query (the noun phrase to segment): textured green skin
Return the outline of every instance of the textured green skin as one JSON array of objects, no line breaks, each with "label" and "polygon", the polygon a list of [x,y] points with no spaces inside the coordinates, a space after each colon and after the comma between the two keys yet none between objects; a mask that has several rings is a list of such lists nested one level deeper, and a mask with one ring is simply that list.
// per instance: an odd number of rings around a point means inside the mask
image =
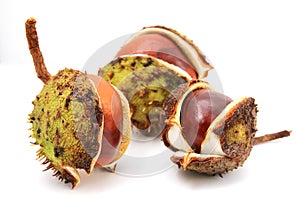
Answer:
[{"label": "textured green skin", "polygon": [[118,58],[99,70],[99,75],[114,85],[121,91],[122,91],[129,102],[132,115],[131,117],[132,123],[146,135],[158,135],[165,125],[164,122],[165,118],[161,108],[164,101],[169,94],[180,85],[188,82],[189,80],[184,76],[173,70],[169,69],[167,65],[160,62],[149,56],[126,56]]},{"label": "textured green skin", "polygon": [[40,93],[33,102],[34,108],[32,112],[29,116],[29,119],[32,124],[32,132],[31,137],[35,139],[35,144],[40,145],[40,148],[37,153],[38,157],[45,160],[44,164],[50,163],[47,169],[51,168],[55,170],[55,175],[66,182],[71,182],[74,186],[77,182],[74,175],[64,168],[71,167],[75,169],[83,169],[89,173],[93,167],[93,160],[99,152],[100,144],[101,127],[103,118],[102,111],[99,105],[99,99],[95,89],[92,84],[83,73],[70,69],[65,69],[60,71],[47,82]]}]

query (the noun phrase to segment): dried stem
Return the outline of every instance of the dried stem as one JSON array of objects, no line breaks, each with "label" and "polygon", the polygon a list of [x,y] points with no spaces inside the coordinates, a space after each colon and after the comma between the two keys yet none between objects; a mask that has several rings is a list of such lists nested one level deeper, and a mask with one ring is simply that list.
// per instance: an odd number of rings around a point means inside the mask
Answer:
[{"label": "dried stem", "polygon": [[255,145],[270,141],[281,138],[285,137],[290,136],[291,132],[292,131],[289,131],[285,130],[280,132],[269,134],[268,134],[261,136],[253,138],[253,144]]},{"label": "dried stem", "polygon": [[35,25],[36,24],[36,20],[34,18],[30,18],[26,21],[25,25],[26,29],[26,35],[30,52],[32,56],[34,62],[35,68],[38,78],[42,80],[45,84],[50,79],[51,75],[48,71],[45,65],[43,56],[40,50],[39,45],[38,38]]}]

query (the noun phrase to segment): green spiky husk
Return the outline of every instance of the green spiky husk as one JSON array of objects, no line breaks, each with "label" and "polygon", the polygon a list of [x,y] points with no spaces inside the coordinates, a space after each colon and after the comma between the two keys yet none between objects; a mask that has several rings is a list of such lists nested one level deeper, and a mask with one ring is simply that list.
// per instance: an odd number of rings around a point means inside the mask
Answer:
[{"label": "green spiky husk", "polygon": [[174,68],[170,69],[170,65],[161,62],[153,57],[147,56],[126,56],[120,57],[110,63],[103,68],[100,69],[98,74],[118,88],[125,96],[129,102],[132,114],[131,119],[133,124],[145,135],[156,135],[160,133],[165,125],[164,123],[165,117],[161,108],[163,103],[167,96],[169,96],[172,91],[180,85],[188,82],[190,80],[186,76],[180,73]]},{"label": "green spiky husk", "polygon": [[32,112],[29,116],[29,120],[32,124],[32,132],[31,137],[35,139],[35,144],[40,145],[40,149],[37,152],[38,158],[46,160],[42,164],[49,163],[47,169],[52,168],[59,179],[72,183],[73,187],[78,183],[78,174],[76,169],[84,169],[88,174],[93,169],[95,158],[99,155],[100,149],[100,141],[102,134],[102,130],[103,114],[99,102],[99,98],[95,89],[91,81],[82,73],[78,71],[70,69],[65,69],[60,71],[47,82],[40,93],[33,102],[34,108]]}]

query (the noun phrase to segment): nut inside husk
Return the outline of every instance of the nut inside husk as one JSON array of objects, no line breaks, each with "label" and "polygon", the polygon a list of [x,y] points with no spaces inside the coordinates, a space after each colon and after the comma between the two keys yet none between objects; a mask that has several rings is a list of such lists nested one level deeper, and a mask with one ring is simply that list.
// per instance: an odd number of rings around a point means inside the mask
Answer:
[{"label": "nut inside husk", "polygon": [[[174,108],[170,111],[170,103],[164,104],[164,109],[169,111],[168,125],[163,133],[163,142],[177,153],[171,158],[172,161],[185,169],[197,171],[201,173],[212,174],[221,174],[238,167],[242,165],[249,155],[253,144],[253,138],[256,132],[256,117],[257,109],[253,98],[241,98],[230,103],[218,115],[211,123],[207,130],[203,140],[201,142],[199,149],[195,149],[183,133],[181,110],[184,101],[190,93],[196,90],[210,89],[202,82],[191,83],[190,87],[175,99],[166,101],[173,102]],[[190,115],[202,115],[201,113],[193,112]],[[189,129],[198,129],[194,125]],[[212,109],[208,105],[207,109]]]},{"label": "nut inside husk", "polygon": [[206,138],[202,145],[202,149],[200,154],[196,154],[193,156],[187,154],[181,159],[174,157],[173,156],[172,161],[187,169],[192,170],[211,175],[216,174],[222,174],[242,166],[249,155],[253,146],[253,141],[256,131],[256,117],[257,109],[253,98],[242,98],[233,102],[226,108],[211,125],[207,132]]},{"label": "nut inside husk", "polygon": [[[92,79],[98,94],[101,100],[101,103],[104,116],[104,124],[102,142],[101,148],[101,152],[97,160],[96,166],[109,167],[115,167],[116,162],[123,154],[126,150],[129,144],[131,137],[132,132],[131,130],[130,111],[128,102],[124,95],[115,87],[102,78],[98,76],[92,75],[88,75],[89,78]],[[111,171],[115,171],[112,168]]]},{"label": "nut inside husk", "polygon": [[47,169],[54,169],[54,175],[67,182],[70,182],[74,188],[79,182],[79,175],[76,169],[84,169],[87,173],[91,172],[100,153],[100,149],[103,129],[103,114],[99,97],[93,83],[88,79],[86,75],[78,71],[70,69],[65,69],[60,71],[47,82],[40,93],[33,102],[34,108],[32,112],[29,116],[29,120],[32,124],[32,132],[31,137],[35,139],[34,144],[41,145],[37,153],[39,159],[44,160],[43,164],[49,164]]},{"label": "nut inside husk", "polygon": [[125,43],[116,56],[117,57],[124,55],[135,54],[146,54],[162,60],[175,65],[181,68],[191,75],[192,78],[197,79],[202,79],[206,77],[209,70],[213,69],[213,66],[209,62],[206,57],[200,49],[189,39],[184,35],[173,29],[162,26],[152,26],[148,27],[144,27],[141,31],[137,32]]},{"label": "nut inside husk", "polygon": [[181,84],[185,84],[191,80],[191,78],[186,72],[175,66],[150,56],[144,55],[132,55],[130,56],[123,56],[118,58],[99,70],[99,75],[117,87],[124,95],[128,99],[132,115],[131,120],[133,124],[142,134],[147,135],[155,136],[159,135],[165,125],[165,115],[162,111],[161,107],[167,97],[174,90]]},{"label": "nut inside husk", "polygon": [[[186,139],[183,135],[183,128],[181,122],[182,115],[181,109],[184,102],[188,95],[194,91],[192,90],[210,90],[212,89],[209,84],[203,81],[191,81],[191,83],[180,86],[171,93],[165,101],[162,107],[167,116],[167,121],[166,119],[167,124],[166,128],[162,131],[162,138],[165,145],[174,151],[181,151],[188,152],[192,150],[191,144],[188,143]],[[190,115],[198,115],[199,113],[192,112]],[[199,126],[197,124],[197,127],[193,127],[192,130],[197,130]]]},{"label": "nut inside husk", "polygon": [[38,159],[43,160],[43,164],[48,164],[47,169],[54,169],[54,176],[58,176],[61,180],[72,183],[73,188],[79,183],[80,179],[77,169],[84,169],[87,173],[91,172],[95,165],[101,166],[109,168],[113,171],[117,160],[123,155],[129,143],[131,135],[130,114],[128,102],[121,92],[120,92],[113,86],[97,76],[90,75],[71,69],[65,69],[60,71],[54,77],[49,73],[44,63],[43,56],[39,48],[39,44],[35,26],[36,20],[30,17],[26,22],[26,34],[29,48],[34,62],[37,75],[45,84],[42,90],[33,103],[35,107],[29,116],[29,120],[32,124],[32,132],[31,136],[36,140],[33,144],[40,145],[40,149],[37,151]]},{"label": "nut inside husk", "polygon": [[[181,114],[179,109],[188,93],[195,88],[200,89],[211,89],[207,83],[198,81],[191,81],[191,76],[181,69],[151,56],[143,55],[134,55],[132,56],[121,56],[99,71],[99,75],[103,76],[121,90],[124,96],[117,90],[120,95],[126,118],[122,124],[123,134],[118,153],[107,167],[113,168],[115,162],[125,151],[128,145],[131,133],[129,122],[129,112],[133,114],[132,122],[139,128],[146,130],[146,134],[156,133],[164,127],[161,123],[167,117],[167,126],[163,132],[163,139],[166,145],[176,151],[171,160],[185,169],[191,170],[212,175],[225,173],[242,165],[249,155],[253,145],[291,135],[289,130],[254,138],[256,130],[256,119],[257,109],[253,98],[244,97],[230,103],[225,108],[211,123],[202,142],[199,151],[195,150],[182,133]],[[71,182],[74,188],[80,181],[77,169],[84,169],[87,173],[91,172],[101,151],[104,118],[101,100],[93,83],[86,74],[70,69],[59,71],[57,75],[51,77],[44,64],[43,57],[39,49],[35,26],[36,20],[31,18],[26,21],[26,32],[29,48],[32,55],[38,76],[45,84],[42,90],[33,103],[34,108],[28,119],[32,125],[32,132],[31,136],[36,141],[32,143],[40,146],[37,155],[40,160],[44,160],[43,164],[48,164],[46,169],[54,169],[54,175],[67,182]],[[152,29],[154,33],[166,34],[169,38],[178,43],[179,48],[184,48],[180,43],[193,43],[175,31],[164,27],[149,27],[145,33]],[[199,70],[199,76],[205,77],[207,70]],[[126,98],[130,100],[130,112]],[[184,52],[190,50],[185,48]]]}]

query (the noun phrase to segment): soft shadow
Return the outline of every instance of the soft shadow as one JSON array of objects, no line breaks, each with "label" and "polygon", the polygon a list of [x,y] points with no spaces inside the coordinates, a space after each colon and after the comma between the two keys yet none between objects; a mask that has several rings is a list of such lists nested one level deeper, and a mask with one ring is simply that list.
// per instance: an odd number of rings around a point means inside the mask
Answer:
[{"label": "soft shadow", "polygon": [[52,176],[53,172],[45,172],[41,174],[39,178],[36,179],[39,180],[39,184],[43,187],[47,187],[51,190],[60,191],[64,192],[70,190],[68,191],[76,192],[78,191],[84,193],[90,193],[99,192],[110,191],[114,190],[117,186],[124,183],[128,183],[126,177],[121,177],[102,168],[95,168],[90,175],[87,175],[85,171],[81,170],[77,170],[79,171],[80,178],[80,182],[72,191],[72,187],[71,183],[65,183]]},{"label": "soft shadow", "polygon": [[[170,175],[176,179],[171,180],[177,182],[182,187],[193,190],[212,189],[228,187],[239,183],[247,179],[250,173],[248,171],[246,167],[238,169],[222,175],[223,177],[218,176],[220,175],[211,176],[202,174],[192,171],[185,171],[174,166],[166,172],[170,172]],[[108,191],[114,191],[119,186],[132,182],[132,178],[112,173],[102,168],[95,168],[92,173],[88,175],[82,170],[79,171],[81,183],[71,192],[75,192],[88,193],[90,194]],[[51,190],[62,191],[71,190],[71,183],[64,184],[55,177],[52,177],[50,171],[45,178],[45,173],[39,178],[41,185],[51,187]]]},{"label": "soft shadow", "polygon": [[97,167],[99,168],[94,168],[94,169],[90,175],[88,175],[84,172],[80,172],[81,182],[78,187],[74,188],[77,190],[82,192],[87,191],[88,193],[95,192],[99,192],[110,191],[115,190],[117,186],[124,183],[128,183],[128,179],[126,177],[122,177],[114,173],[108,171],[103,168]]},{"label": "soft shadow", "polygon": [[248,174],[246,169],[241,168],[236,170],[235,170],[222,175],[222,177],[218,175],[211,176],[203,174],[200,174],[194,171],[186,171],[182,170],[182,169],[178,170],[177,176],[177,180],[180,181],[181,185],[194,190],[197,189],[218,188],[226,187],[239,183],[244,180],[245,180]]}]

